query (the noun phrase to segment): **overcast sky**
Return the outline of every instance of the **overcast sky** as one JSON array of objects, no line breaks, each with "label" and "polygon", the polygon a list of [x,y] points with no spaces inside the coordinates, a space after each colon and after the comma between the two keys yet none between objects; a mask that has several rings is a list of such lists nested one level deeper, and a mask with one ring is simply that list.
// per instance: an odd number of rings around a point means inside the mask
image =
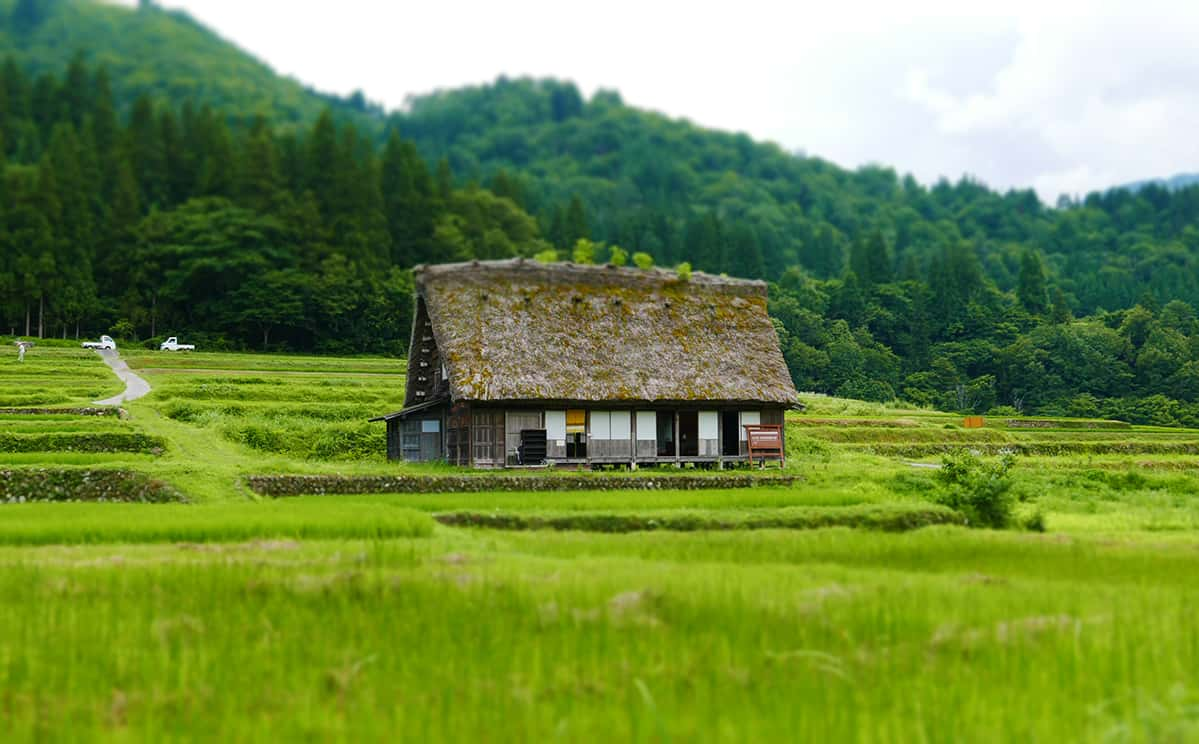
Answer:
[{"label": "overcast sky", "polygon": [[1136,2],[937,2],[930,0],[873,3],[842,0],[815,2],[607,0],[587,3],[539,0],[386,2],[365,0],[162,0],[163,5],[182,8],[280,71],[323,90],[345,94],[357,89],[393,109],[412,94],[490,80],[501,74],[547,76],[575,80],[588,95],[598,87],[618,89],[627,103],[690,119],[703,126],[739,131],[851,167],[875,161],[927,181],[970,174],[997,188],[1033,186],[1051,204],[1060,193],[1077,194],[1130,181],[1199,170],[1199,53],[1199,3],[1140,0]]}]

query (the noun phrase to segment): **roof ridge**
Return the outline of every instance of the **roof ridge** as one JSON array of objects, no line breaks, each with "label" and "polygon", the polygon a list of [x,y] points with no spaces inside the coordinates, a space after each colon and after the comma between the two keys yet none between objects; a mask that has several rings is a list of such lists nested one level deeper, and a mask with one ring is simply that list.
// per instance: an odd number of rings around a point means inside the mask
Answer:
[{"label": "roof ridge", "polygon": [[739,278],[699,271],[691,272],[688,279],[682,279],[676,270],[659,267],[645,269],[625,266],[621,267],[610,264],[584,264],[567,261],[545,262],[523,257],[436,264],[418,264],[411,269],[416,277],[499,272],[506,271],[574,277],[581,279],[593,279],[614,278],[652,283],[687,285],[692,284],[719,287],[753,288],[765,291],[767,285],[763,280]]}]

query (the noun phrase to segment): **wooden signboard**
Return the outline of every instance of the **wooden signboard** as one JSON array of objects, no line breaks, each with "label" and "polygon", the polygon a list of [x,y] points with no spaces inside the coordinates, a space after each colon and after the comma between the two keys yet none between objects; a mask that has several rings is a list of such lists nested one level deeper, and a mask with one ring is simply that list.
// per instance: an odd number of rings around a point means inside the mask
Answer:
[{"label": "wooden signboard", "polygon": [[767,459],[777,458],[782,468],[785,464],[785,456],[783,446],[783,433],[781,425],[743,424],[747,434],[747,446],[749,462],[753,466],[756,454],[763,465]]}]

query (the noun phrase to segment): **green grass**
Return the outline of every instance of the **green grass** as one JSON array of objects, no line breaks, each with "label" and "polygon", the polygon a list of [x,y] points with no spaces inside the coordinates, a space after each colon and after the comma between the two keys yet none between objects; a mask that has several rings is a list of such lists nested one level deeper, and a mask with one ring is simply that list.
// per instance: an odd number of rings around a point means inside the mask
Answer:
[{"label": "green grass", "polygon": [[341,503],[393,503],[424,511],[468,510],[473,511],[532,511],[536,512],[621,511],[685,509],[714,509],[734,511],[750,509],[774,509],[798,506],[845,506],[881,502],[882,496],[876,493],[810,487],[802,484],[795,488],[762,487],[747,489],[619,491],[506,492],[314,496],[301,498],[324,499]]},{"label": "green grass", "polygon": [[[404,466],[383,460],[382,428],[363,419],[401,406],[405,379],[402,360],[135,352],[130,360],[156,392],[127,406],[130,417],[0,416],[0,428],[11,437],[135,434],[167,442],[163,454],[36,452],[0,454],[4,466],[134,470],[173,485],[196,504],[53,503],[0,506],[0,735],[7,740],[307,739],[726,741],[1185,741],[1199,739],[1199,467],[1194,456],[1162,451],[1199,439],[1199,432],[1154,427],[1013,429],[993,418],[983,430],[963,430],[960,417],[917,409],[807,396],[808,412],[790,414],[788,474],[801,476],[794,485],[747,489],[311,496],[261,501],[244,487],[248,474],[381,475],[460,472],[445,465]],[[1042,513],[1048,533],[994,532],[945,526],[910,529],[937,497],[935,472],[877,449],[942,445],[979,447],[1019,444],[1049,453],[1020,457],[1012,471],[1019,518]],[[0,395],[47,395],[81,406],[94,389],[121,389],[96,355],[62,345],[37,346],[36,373],[0,355]],[[469,512],[481,528],[447,527],[433,518]],[[597,472],[595,478],[622,479],[639,474]]]},{"label": "green grass", "polygon": [[225,377],[268,371],[278,373],[301,373],[320,376],[332,371],[345,375],[405,375],[407,368],[406,360],[389,357],[366,357],[338,358],[334,357],[274,354],[206,352],[182,353],[131,350],[122,353],[131,368],[142,370],[156,370],[162,375],[191,371],[205,371],[209,376],[218,375]]},{"label": "green grass", "polygon": [[139,543],[188,541],[203,542],[283,538],[308,539],[417,537],[428,535],[432,529],[430,517],[414,511],[383,503],[371,505],[305,501],[298,499],[286,505],[279,502],[206,505],[160,504],[104,504],[82,503],[5,505],[0,526],[0,545],[25,545],[126,542]]},{"label": "green grass", "polygon": [[478,537],[440,529],[434,539],[240,544],[0,549],[0,684],[11,738],[98,738],[379,739],[401,735],[422,740],[771,740],[1184,741],[1199,733],[1194,707],[1199,680],[1195,543],[1156,546],[1071,542],[939,528],[899,536],[845,531],[595,536],[565,533]]}]

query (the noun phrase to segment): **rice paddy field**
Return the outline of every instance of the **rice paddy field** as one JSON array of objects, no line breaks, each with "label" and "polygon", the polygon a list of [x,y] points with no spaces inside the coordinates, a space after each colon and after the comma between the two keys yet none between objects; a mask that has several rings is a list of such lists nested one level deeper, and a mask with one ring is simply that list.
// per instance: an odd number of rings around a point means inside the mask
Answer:
[{"label": "rice paddy field", "polygon": [[[671,473],[596,473],[594,479],[660,477],[657,489],[316,494],[270,499],[250,490],[247,477],[278,475],[412,476],[458,474],[446,466],[409,467],[385,461],[382,426],[365,419],[402,406],[403,360],[125,351],[126,362],[152,385],[151,395],[99,416],[90,404],[123,388],[95,353],[40,344],[18,365],[13,344],[0,343],[0,733],[5,740],[544,740],[1068,741],[1199,741],[1199,431],[1128,426],[1118,422],[988,417],[983,428],[966,430],[959,415],[812,396],[788,417],[789,481],[746,488],[670,488]],[[988,462],[1011,453],[1017,527],[1001,530],[968,528],[938,501],[941,457],[965,448]]]}]

